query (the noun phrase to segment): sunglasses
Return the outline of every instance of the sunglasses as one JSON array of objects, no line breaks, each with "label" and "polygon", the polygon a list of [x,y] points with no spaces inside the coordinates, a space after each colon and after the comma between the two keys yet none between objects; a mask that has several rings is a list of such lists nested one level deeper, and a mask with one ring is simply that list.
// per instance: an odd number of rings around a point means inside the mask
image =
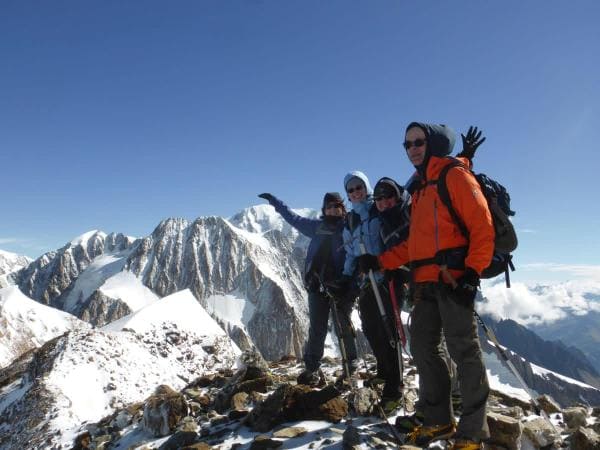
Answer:
[{"label": "sunglasses", "polygon": [[421,147],[426,143],[426,139],[417,139],[413,141],[408,141],[408,140],[403,143],[404,148],[407,150],[414,146],[415,147]]},{"label": "sunglasses", "polygon": [[375,201],[386,200],[391,199],[396,197],[395,194],[382,194],[384,195],[380,195],[374,198]]},{"label": "sunglasses", "polygon": [[352,187],[347,189],[347,193],[350,194],[351,194],[356,191],[360,191],[364,188],[362,184],[354,187]]},{"label": "sunglasses", "polygon": [[326,210],[330,209],[341,208],[343,207],[343,204],[339,203],[329,203],[331,204],[327,204],[325,208]]}]

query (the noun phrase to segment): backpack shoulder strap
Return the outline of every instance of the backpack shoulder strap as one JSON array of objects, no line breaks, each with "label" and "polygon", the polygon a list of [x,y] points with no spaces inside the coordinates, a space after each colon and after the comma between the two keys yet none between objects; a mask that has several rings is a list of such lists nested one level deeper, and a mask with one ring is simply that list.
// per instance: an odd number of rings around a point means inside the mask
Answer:
[{"label": "backpack shoulder strap", "polygon": [[469,238],[469,233],[467,228],[463,221],[459,216],[452,204],[450,195],[447,187],[446,178],[449,171],[455,167],[467,167],[459,161],[453,158],[453,161],[443,168],[440,173],[437,182],[438,194],[442,202],[447,209],[454,222],[456,223],[464,237]]}]

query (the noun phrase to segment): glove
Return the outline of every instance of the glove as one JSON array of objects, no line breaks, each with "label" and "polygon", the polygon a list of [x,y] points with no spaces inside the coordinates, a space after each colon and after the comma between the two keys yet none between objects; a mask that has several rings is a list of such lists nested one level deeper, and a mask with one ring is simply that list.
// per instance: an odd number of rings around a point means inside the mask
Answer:
[{"label": "glove", "polygon": [[467,267],[463,276],[457,280],[457,286],[454,290],[455,296],[455,301],[469,309],[473,309],[478,287],[480,283],[480,278],[477,272],[471,268]]},{"label": "glove", "polygon": [[485,137],[481,138],[482,131],[478,131],[477,127],[470,126],[466,136],[462,133],[461,136],[463,143],[463,148],[461,152],[456,155],[459,157],[465,157],[471,160],[474,156],[477,149],[486,139]]},{"label": "glove", "polygon": [[272,202],[275,198],[272,194],[268,193],[262,193],[257,196],[260,198],[262,198],[266,200],[270,203],[272,203]]},{"label": "glove", "polygon": [[380,270],[380,266],[379,261],[377,256],[370,254],[363,254],[357,258],[357,262],[358,268],[360,273],[367,273],[371,270],[376,271]]}]

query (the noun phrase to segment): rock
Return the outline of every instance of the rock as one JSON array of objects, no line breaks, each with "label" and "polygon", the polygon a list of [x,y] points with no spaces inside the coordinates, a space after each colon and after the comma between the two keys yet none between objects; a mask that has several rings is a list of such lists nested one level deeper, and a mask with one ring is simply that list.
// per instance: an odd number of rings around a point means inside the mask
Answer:
[{"label": "rock", "polygon": [[231,408],[231,409],[238,410],[244,410],[246,407],[248,402],[249,396],[249,394],[245,392],[238,392],[232,396],[230,404]]},{"label": "rock", "polygon": [[359,432],[357,428],[351,425],[346,428],[343,434],[342,445],[343,450],[353,450],[360,447],[361,441],[361,437]]},{"label": "rock", "polygon": [[91,439],[90,432],[86,432],[76,437],[72,450],[79,450],[90,449]]},{"label": "rock", "polygon": [[594,407],[591,414],[595,417],[600,417],[600,407]]},{"label": "rock", "polygon": [[[200,443],[196,443],[189,445],[184,446],[186,447],[182,447],[182,450],[211,450],[214,448],[213,447],[203,442],[198,442]],[[232,448],[233,450],[233,445]]]},{"label": "rock", "polygon": [[569,429],[574,430],[580,427],[585,427],[587,424],[587,412],[586,408],[582,407],[571,407],[563,410],[563,419],[568,428]]},{"label": "rock", "polygon": [[505,416],[511,417],[519,420],[524,417],[524,412],[522,408],[518,406],[507,407],[497,406],[492,406],[487,409],[491,412]]},{"label": "rock", "polygon": [[125,428],[132,423],[132,419],[133,419],[132,415],[129,411],[125,410],[121,410],[117,415],[115,418],[114,422],[114,426],[115,426],[121,430]]},{"label": "rock", "polygon": [[521,436],[523,431],[523,427],[519,420],[499,414],[489,412],[487,415],[487,420],[491,435],[490,442],[491,443],[502,446],[510,450],[519,450],[521,446]]},{"label": "rock", "polygon": [[319,406],[319,410],[322,414],[321,418],[328,421],[333,422],[338,422],[348,415],[349,408],[347,403],[344,399],[338,396]]},{"label": "rock", "polygon": [[594,431],[588,428],[580,427],[569,438],[570,442],[570,446],[572,450],[600,450],[600,436]]},{"label": "rock", "polygon": [[280,438],[293,438],[307,434],[307,429],[303,427],[287,427],[273,432],[273,437]]},{"label": "rock", "polygon": [[265,432],[284,422],[302,420],[327,420],[336,423],[348,414],[348,403],[339,396],[339,392],[331,385],[321,390],[314,390],[307,386],[284,384],[278,388],[260,404],[255,407],[247,417],[246,424],[256,431]]},{"label": "rock", "polygon": [[187,415],[187,406],[184,396],[165,385],[162,385],[157,387],[154,393],[145,401],[143,420],[143,427],[155,437],[161,437],[172,433],[181,419]]},{"label": "rock", "polygon": [[355,394],[352,403],[355,410],[358,415],[363,416],[367,416],[371,415],[373,411],[378,400],[378,396],[372,389],[363,387],[358,389]]},{"label": "rock", "polygon": [[536,448],[546,447],[553,444],[561,438],[557,433],[557,432],[548,421],[540,417],[537,417],[532,420],[525,422],[523,426],[523,434],[529,438]]},{"label": "rock", "polygon": [[178,450],[185,446],[192,444],[199,438],[198,434],[194,432],[184,431],[179,431],[174,434],[165,442],[159,447],[159,450]]},{"label": "rock", "polygon": [[540,408],[548,414],[559,413],[561,410],[560,406],[553,398],[548,395],[542,395],[537,398]]},{"label": "rock", "polygon": [[282,441],[274,440],[267,436],[263,435],[257,435],[254,439],[249,448],[250,450],[254,450],[273,449],[281,447],[283,443]]}]

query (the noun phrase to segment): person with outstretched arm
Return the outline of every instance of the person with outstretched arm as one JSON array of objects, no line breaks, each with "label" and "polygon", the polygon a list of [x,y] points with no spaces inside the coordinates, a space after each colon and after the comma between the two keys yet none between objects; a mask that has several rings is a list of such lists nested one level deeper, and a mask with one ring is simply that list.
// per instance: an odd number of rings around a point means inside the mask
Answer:
[{"label": "person with outstretched arm", "polygon": [[[298,384],[317,385],[321,377],[319,368],[323,353],[331,304],[322,288],[339,279],[342,273],[346,255],[342,238],[342,234],[346,212],[342,197],[336,192],[329,192],[324,195],[321,211],[323,215],[317,219],[303,217],[295,213],[284,203],[273,195],[268,193],[259,194],[259,197],[265,199],[294,228],[311,239],[308,247],[304,270],[304,281],[308,294],[309,318],[309,332],[303,355],[305,369],[298,377]],[[336,302],[338,317],[342,335],[337,337],[342,339],[348,360],[346,363],[351,371],[355,370],[357,354],[350,316],[352,311],[353,302],[345,296],[339,298]]]}]

